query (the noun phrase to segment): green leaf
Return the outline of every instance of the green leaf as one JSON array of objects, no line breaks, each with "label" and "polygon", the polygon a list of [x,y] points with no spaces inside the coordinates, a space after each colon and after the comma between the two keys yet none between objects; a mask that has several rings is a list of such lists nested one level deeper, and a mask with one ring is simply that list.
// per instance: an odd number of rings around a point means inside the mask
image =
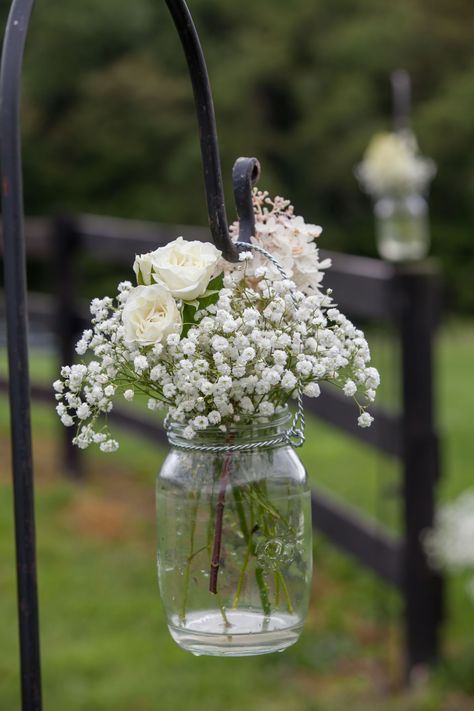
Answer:
[{"label": "green leaf", "polygon": [[196,305],[196,301],[192,302],[183,302],[182,314],[183,328],[181,333],[181,337],[185,338],[194,322],[194,316],[197,309]]},{"label": "green leaf", "polygon": [[223,273],[222,273],[209,282],[206,292],[198,299],[199,303],[199,309],[203,309],[212,304],[216,303],[218,299],[219,292],[223,287]]},{"label": "green leaf", "polygon": [[223,280],[224,276],[223,272],[216,277],[210,281],[208,285],[207,290],[215,290],[220,291],[223,287]]}]

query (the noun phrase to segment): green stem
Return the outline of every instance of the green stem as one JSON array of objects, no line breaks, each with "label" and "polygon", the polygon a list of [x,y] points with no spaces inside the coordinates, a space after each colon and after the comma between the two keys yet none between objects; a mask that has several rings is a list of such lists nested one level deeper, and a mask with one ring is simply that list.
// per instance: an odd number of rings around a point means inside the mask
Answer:
[{"label": "green stem", "polygon": [[275,608],[279,610],[280,602],[280,578],[277,571],[276,573],[275,571]]},{"label": "green stem", "polygon": [[236,509],[242,533],[248,545],[250,535],[246,520],[245,515],[243,504],[242,492],[239,487],[232,487],[232,491]]},{"label": "green stem", "polygon": [[[259,504],[262,508],[262,522],[264,534],[268,537],[276,536],[276,520],[284,524],[287,529],[291,530],[289,524],[280,513],[271,503],[265,500],[265,497],[268,497],[266,482],[263,482],[261,490],[256,487],[256,494]],[[279,607],[280,591],[280,585],[283,590],[284,595],[288,612],[293,615],[294,609],[292,605],[289,591],[283,574],[279,568],[275,573],[275,606]]]},{"label": "green stem", "polygon": [[263,498],[262,493],[257,490],[252,489],[250,495],[253,499],[254,498],[260,507],[275,519],[282,522],[285,527],[289,528],[288,522],[275,507]]},{"label": "green stem", "polygon": [[224,604],[222,602],[221,597],[219,592],[217,592],[216,595],[218,601],[218,605],[224,622],[225,627],[230,627],[232,626],[227,617]]},{"label": "green stem", "polygon": [[237,609],[243,584],[249,561],[251,553],[252,542],[250,537],[247,544],[247,549],[243,565],[240,574],[236,591],[233,601],[233,609]]},{"label": "green stem", "polygon": [[255,572],[257,582],[260,592],[262,607],[265,616],[270,616],[271,612],[271,606],[269,596],[269,591],[268,586],[264,577],[263,567],[257,566]]},{"label": "green stem", "polygon": [[291,614],[294,614],[294,609],[292,605],[287,585],[282,572],[278,569],[277,574],[282,586],[286,602],[288,612]]},{"label": "green stem", "polygon": [[[234,610],[238,605],[249,561],[251,555],[255,556],[255,548],[252,536],[254,532],[255,516],[252,497],[245,491],[249,508],[250,522],[250,530],[247,523],[243,503],[242,491],[236,487],[233,491],[235,504],[242,532],[247,544],[247,551],[242,568],[233,602]],[[260,595],[261,602],[265,615],[269,616],[271,609],[268,587],[264,577],[263,569],[257,567],[255,573]],[[250,491],[254,490],[251,487]]]},{"label": "green stem", "polygon": [[183,595],[182,597],[179,615],[180,622],[183,624],[185,623],[190,574],[191,564],[195,554],[193,550],[194,548],[195,531],[196,527],[197,512],[200,498],[200,492],[198,489],[196,496],[195,504],[192,508],[191,519],[190,544],[184,576],[183,587]]}]

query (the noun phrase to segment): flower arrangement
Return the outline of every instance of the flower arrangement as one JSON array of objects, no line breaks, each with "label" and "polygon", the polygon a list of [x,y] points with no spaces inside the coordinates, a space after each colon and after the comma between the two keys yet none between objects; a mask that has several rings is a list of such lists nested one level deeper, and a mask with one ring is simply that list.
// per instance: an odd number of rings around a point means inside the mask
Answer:
[{"label": "flower arrangement", "polygon": [[[183,425],[185,437],[191,441],[197,432],[216,426],[223,432],[236,423],[243,425],[255,416],[271,416],[282,411],[289,399],[300,391],[308,397],[319,397],[321,381],[329,381],[355,400],[359,408],[358,425],[368,428],[373,418],[365,409],[374,398],[380,375],[370,364],[370,351],[363,334],[339,311],[330,293],[320,290],[324,271],[331,265],[328,260],[320,261],[316,240],[322,228],[303,222],[288,201],[278,197],[272,200],[266,192],[254,191],[256,231],[252,247],[241,253],[239,264],[226,263],[213,245],[180,238],[147,254],[136,256],[133,268],[137,283],[120,282],[116,297],[95,298],[91,304],[91,328],[86,329],[75,347],[79,356],[87,356],[82,363],[64,366],[55,386],[58,414],[64,426],[77,428],[73,442],[81,449],[97,443],[104,452],[116,451],[119,442],[110,435],[106,418],[118,396],[130,400],[140,395],[145,396],[149,410],[164,410],[169,420]],[[283,279],[272,261],[264,255],[266,249],[282,266],[289,278]],[[236,240],[239,226],[235,223],[230,230]]]},{"label": "flower arrangement", "polygon": [[[424,543],[425,547],[434,567],[446,569],[453,572],[458,572],[463,570],[474,571],[474,489],[466,491],[453,502],[442,507],[438,512],[436,516],[434,529],[427,532],[424,537]],[[469,580],[468,589],[470,596],[474,602],[474,577]]]},{"label": "flower arrangement", "polygon": [[[358,425],[368,428],[373,419],[365,407],[374,400],[379,380],[378,370],[370,366],[370,351],[364,336],[338,309],[329,291],[322,291],[323,271],[331,266],[329,260],[320,260],[316,240],[322,228],[304,222],[285,199],[254,191],[255,235],[248,247],[238,242],[239,224],[232,225],[230,234],[241,250],[239,263],[227,263],[213,245],[179,238],[165,246],[136,257],[133,266],[136,284],[121,282],[115,298],[94,299],[91,304],[92,323],[77,343],[76,351],[85,361],[61,368],[61,378],[54,383],[58,413],[64,426],[77,428],[73,441],[81,449],[97,443],[103,452],[112,452],[120,446],[108,430],[107,416],[119,396],[129,400],[144,395],[149,409],[163,411],[172,449],[157,479],[158,577],[171,635],[184,648],[199,654],[251,654],[282,650],[297,640],[308,601],[312,561],[310,492],[304,470],[291,448],[303,444],[302,396],[319,397],[321,381],[332,383],[359,405]],[[294,396],[299,404],[289,430],[288,401]],[[264,642],[251,642],[251,636],[264,630]]]},{"label": "flower arrangement", "polygon": [[389,195],[406,195],[425,192],[427,185],[436,173],[436,165],[432,160],[421,156],[415,136],[411,131],[407,131],[378,133],[373,136],[366,150],[362,161],[355,169],[356,176],[364,190],[372,196]]}]

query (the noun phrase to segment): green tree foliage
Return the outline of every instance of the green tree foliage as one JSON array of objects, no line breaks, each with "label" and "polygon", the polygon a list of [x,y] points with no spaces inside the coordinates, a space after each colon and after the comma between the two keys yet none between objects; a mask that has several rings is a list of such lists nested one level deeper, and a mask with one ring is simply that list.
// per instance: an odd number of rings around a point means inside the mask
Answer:
[{"label": "green tree foliage", "polygon": [[[390,71],[403,65],[411,74],[413,85],[413,123],[424,153],[434,158],[439,167],[431,198],[434,253],[443,257],[455,305],[474,310],[474,250],[472,237],[474,184],[474,47],[472,40],[474,5],[471,0],[399,0],[393,3],[361,0],[189,0],[202,39],[212,81],[229,207],[231,213],[230,170],[237,155],[257,155],[263,164],[262,186],[289,197],[307,218],[325,225],[324,246],[369,254],[375,253],[370,203],[358,190],[352,171],[374,131],[391,127]],[[182,223],[206,222],[199,148],[190,83],[179,42],[164,2],[145,0],[123,3],[112,0],[61,0],[38,0],[31,28],[25,65],[24,122],[26,207],[30,213],[45,213],[57,207]]]}]

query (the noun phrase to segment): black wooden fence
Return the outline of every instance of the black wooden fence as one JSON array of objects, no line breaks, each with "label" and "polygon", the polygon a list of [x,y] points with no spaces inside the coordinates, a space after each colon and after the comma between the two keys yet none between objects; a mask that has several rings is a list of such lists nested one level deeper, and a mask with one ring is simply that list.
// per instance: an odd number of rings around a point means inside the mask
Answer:
[{"label": "black wooden fence", "polygon": [[[430,261],[397,266],[373,259],[323,252],[322,256],[331,256],[333,265],[324,282],[333,289],[342,310],[354,318],[391,324],[399,339],[401,358],[402,408],[396,415],[375,407],[375,421],[370,429],[357,428],[353,402],[327,387],[323,397],[305,402],[308,411],[351,436],[400,462],[402,479],[403,531],[400,537],[391,536],[378,524],[371,523],[345,504],[316,489],[313,494],[313,526],[389,584],[400,590],[404,600],[405,654],[408,675],[417,665],[431,663],[438,657],[440,624],[442,619],[442,578],[430,569],[420,539],[422,531],[433,524],[436,484],[440,473],[439,445],[434,414],[433,391],[433,364],[434,336],[440,313],[440,280],[437,266]],[[78,295],[81,278],[81,257],[85,255],[129,271],[133,254],[150,251],[182,234],[188,238],[207,240],[209,233],[205,228],[168,226],[103,217],[81,216],[29,220],[26,225],[26,241],[29,258],[45,260],[51,266],[52,294],[30,294],[30,318],[55,324],[60,363],[73,362],[75,339],[85,323],[87,312]],[[117,423],[156,442],[167,443],[163,430],[150,418],[116,408],[111,414]],[[80,476],[80,452],[71,445],[70,434],[64,430],[65,470],[73,477]],[[31,395],[46,402],[53,402],[50,388],[34,383]],[[8,388],[6,380],[0,380],[0,391]]]}]

